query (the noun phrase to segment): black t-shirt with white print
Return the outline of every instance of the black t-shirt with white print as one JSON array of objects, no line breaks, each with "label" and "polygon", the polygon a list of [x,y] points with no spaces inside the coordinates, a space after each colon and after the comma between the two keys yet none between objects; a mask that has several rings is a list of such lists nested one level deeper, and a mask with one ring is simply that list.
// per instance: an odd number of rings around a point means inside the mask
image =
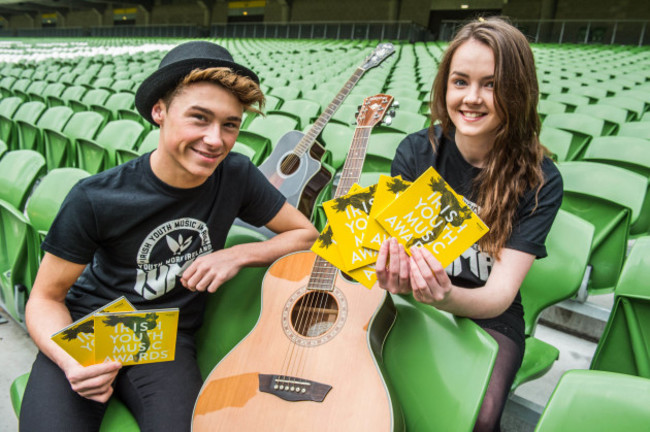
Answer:
[{"label": "black t-shirt with white print", "polygon": [[264,225],[276,215],[286,200],[284,196],[270,184],[257,168],[244,156],[231,152],[205,182],[196,188],[182,189],[169,186],[156,177],[150,167],[150,153],[112,169],[82,180],[72,189],[62,205],[42,246],[43,250],[71,262],[88,265],[67,294],[66,303],[74,319],[78,319],[120,296],[124,295],[138,309],[178,307],[180,311],[179,329],[195,330],[202,321],[205,293],[190,292],[180,284],[180,275],[197,257],[223,248],[228,232],[236,216],[255,226]]},{"label": "black t-shirt with white print", "polygon": [[[482,171],[467,162],[459,151],[453,138],[454,130],[449,138],[442,134],[441,128],[437,126],[434,131],[438,145],[435,152],[430,142],[427,129],[409,135],[399,144],[391,169],[392,176],[401,175],[404,180],[413,181],[432,166],[458,194],[463,196],[466,202],[477,212],[472,186],[474,178]],[[519,203],[512,233],[505,247],[532,254],[539,258],[546,257],[545,240],[561,203],[563,186],[560,174],[553,162],[548,158],[544,158],[542,165],[544,184],[538,195],[537,209],[531,213],[535,206],[535,189],[527,190]],[[447,267],[446,271],[455,285],[468,288],[475,288],[485,285],[492,268],[493,258],[487,254],[479,251],[476,243]],[[492,328],[505,334],[519,344],[523,350],[524,334],[523,309],[520,295],[518,292],[512,304],[502,315],[493,319],[474,319],[481,327]],[[504,330],[503,325],[510,329]]]}]

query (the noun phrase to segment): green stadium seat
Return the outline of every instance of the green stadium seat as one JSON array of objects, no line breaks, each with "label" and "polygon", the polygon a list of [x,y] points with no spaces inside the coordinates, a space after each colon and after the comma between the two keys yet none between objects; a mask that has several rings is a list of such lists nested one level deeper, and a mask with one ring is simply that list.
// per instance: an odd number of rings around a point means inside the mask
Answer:
[{"label": "green stadium seat", "polygon": [[284,101],[289,100],[298,99],[301,94],[300,89],[294,87],[289,85],[290,86],[282,86],[274,87],[269,91],[269,95],[277,97]]},{"label": "green stadium seat", "polygon": [[7,145],[4,141],[0,141],[0,160],[8,150],[8,146]]},{"label": "green stadium seat", "polygon": [[16,80],[16,77],[10,76],[3,76],[0,80],[0,98],[4,98],[11,97],[12,95],[11,88]]},{"label": "green stadium seat", "polygon": [[548,100],[554,101],[562,103],[567,106],[566,112],[570,113],[574,112],[577,107],[581,105],[586,105],[590,103],[590,101],[588,97],[580,95],[568,93],[551,93],[545,98]]},{"label": "green stadium seat", "polygon": [[550,369],[560,353],[556,347],[534,337],[534,332],[540,313],[546,308],[563,300],[573,297],[578,291],[585,275],[595,229],[592,224],[563,210],[560,210],[546,239],[548,257],[534,262],[520,288],[524,313],[526,344],[522,365],[516,375],[511,388],[512,392],[521,384],[544,375]]},{"label": "green stadium seat", "polygon": [[56,131],[49,129],[44,129],[44,137],[45,153],[48,170],[61,167],[71,167],[76,166],[76,140],[81,138],[86,139],[93,139],[104,124],[104,119],[100,114],[89,111],[81,111],[73,114],[68,121],[61,132]]},{"label": "green stadium seat", "polygon": [[116,150],[120,149],[129,150],[136,150],[144,134],[144,128],[140,123],[129,120],[114,120],[106,124],[97,135],[95,139],[77,138],[76,143],[77,163],[78,167],[87,171],[92,174],[95,174],[106,169],[117,166]]},{"label": "green stadium seat", "polygon": [[624,260],[631,225],[637,222],[646,205],[648,184],[647,178],[619,167],[593,162],[562,162],[558,166],[564,180],[564,195],[561,208],[594,224],[595,231],[589,263],[593,267],[587,288],[590,294],[613,293]]},{"label": "green stadium seat", "polygon": [[16,80],[12,86],[11,91],[13,96],[18,97],[24,102],[29,100],[27,93],[27,89],[32,82],[31,79],[23,78]]},{"label": "green stadium seat", "polygon": [[473,428],[490,378],[497,351],[496,342],[472,321],[466,318],[459,318],[417,302],[410,296],[392,296],[396,309],[397,317],[384,345],[383,356],[384,366],[398,403],[402,409],[406,423],[406,431],[468,431]]},{"label": "green stadium seat", "polygon": [[293,100],[285,100],[283,103],[281,108],[272,110],[267,110],[265,114],[269,115],[276,114],[287,115],[297,120],[298,122],[296,129],[301,130],[308,126],[314,118],[317,118],[320,114],[321,110],[321,106],[316,102],[305,99],[297,99]]},{"label": "green stadium seat", "polygon": [[35,150],[42,154],[45,154],[44,131],[46,129],[59,132],[63,129],[73,113],[72,109],[66,106],[57,106],[45,110],[36,123],[22,120],[16,120],[17,128],[19,135],[19,147],[23,149],[30,149]]},{"label": "green stadium seat", "polygon": [[560,114],[550,114],[544,119],[544,127],[551,127],[564,130],[572,133],[573,137],[571,144],[566,156],[566,160],[577,160],[581,158],[587,147],[590,140],[597,136],[601,136],[604,128],[604,120],[589,115],[577,113],[564,113]]},{"label": "green stadium seat", "polygon": [[[268,139],[272,147],[274,147],[282,136],[286,133],[293,130],[298,130],[298,122],[296,119],[286,116],[275,114],[269,114],[264,117],[257,116],[252,121],[246,130],[246,132],[250,132],[255,133]],[[242,133],[245,131],[240,131],[238,141],[248,144],[246,141],[242,140]],[[257,148],[255,145],[251,147]]]},{"label": "green stadium seat", "polygon": [[137,122],[141,118],[139,114],[133,111],[134,107],[135,99],[134,94],[129,92],[118,92],[109,96],[105,102],[101,104],[90,104],[90,110],[103,115],[105,122],[121,119],[120,114],[122,114],[122,110],[129,110],[134,112],[137,117]]},{"label": "green stadium seat", "polygon": [[154,150],[158,147],[159,140],[160,130],[156,128],[147,133],[147,134],[138,148],[139,154],[144,154],[150,152]]},{"label": "green stadium seat", "polygon": [[561,102],[545,99],[540,99],[538,103],[537,110],[541,120],[543,120],[549,114],[554,114],[567,112],[566,111],[567,106]]},{"label": "green stadium seat", "polygon": [[373,133],[378,134],[388,132],[397,132],[405,134],[416,132],[428,126],[430,120],[427,116],[414,112],[403,111],[400,109],[395,112],[394,116],[390,116],[384,117],[384,121],[375,127]]},{"label": "green stadium seat", "polygon": [[619,107],[625,109],[627,112],[627,121],[634,121],[638,119],[643,115],[644,109],[644,102],[638,99],[632,97],[626,96],[620,96],[615,96],[601,99],[599,103],[607,105],[611,105]]},{"label": "green stadium seat", "polygon": [[62,92],[60,96],[52,95],[48,95],[46,99],[48,106],[52,107],[57,106],[65,106],[69,105],[69,100],[81,100],[82,96],[89,90],[85,87],[80,85],[71,85]]},{"label": "green stadium seat", "polygon": [[648,342],[650,338],[650,291],[647,284],[650,279],[650,237],[646,236],[639,238],[635,241],[625,262],[615,289],[615,301],[607,323],[591,362],[590,369],[615,372],[638,376],[650,379],[650,346]]},{"label": "green stadium seat", "polygon": [[29,93],[30,100],[35,101],[40,101],[48,105],[48,97],[58,97],[64,92],[67,87],[65,84],[57,82],[48,82],[46,87],[42,91],[38,93]]},{"label": "green stadium seat", "polygon": [[19,210],[23,210],[30,192],[36,181],[40,177],[45,174],[45,158],[39,153],[32,150],[14,150],[6,153],[0,161],[0,198]]},{"label": "green stadium seat", "polygon": [[544,124],[542,124],[540,135],[540,141],[552,154],[554,160],[559,161],[563,161],[567,160],[573,137],[572,133],[566,131],[561,129],[557,129]]},{"label": "green stadium seat", "polygon": [[[17,149],[32,149],[31,147],[36,139],[28,135],[22,129],[22,124],[35,124],[47,108],[43,102],[33,101],[35,102],[26,102],[21,105],[13,116],[14,128],[16,132],[14,135],[13,141],[9,143],[10,147]],[[31,132],[35,134],[35,130],[32,127]]]},{"label": "green stadium seat", "polygon": [[647,122],[634,121],[632,122],[628,122],[621,124],[618,132],[616,136],[623,136],[641,138],[650,141],[650,128]]},{"label": "green stadium seat", "polygon": [[605,163],[618,166],[640,174],[650,179],[650,146],[650,141],[638,138],[623,136],[596,137],[590,144],[582,160],[588,161]]},{"label": "green stadium seat", "polygon": [[604,124],[602,134],[604,136],[616,134],[620,125],[626,121],[627,115],[627,111],[622,108],[610,105],[600,104],[582,105],[576,108],[575,112],[588,115],[599,118],[604,120]]},{"label": "green stadium seat", "polygon": [[535,429],[535,432],[580,431],[600,432],[619,431],[639,432],[647,430],[650,419],[650,380],[642,378],[608,372],[581,370],[569,370],[561,377],[546,406]]},{"label": "green stadium seat", "polygon": [[75,112],[87,111],[92,110],[89,108],[93,105],[100,105],[104,104],[112,92],[106,89],[100,88],[96,88],[88,91],[84,94],[80,100],[73,99],[69,99],[68,104]]},{"label": "green stadium seat", "polygon": [[317,102],[321,105],[322,110],[326,109],[326,108],[333,100],[340,88],[336,90],[332,91],[328,90],[324,90],[319,86],[317,89],[308,91],[302,94],[301,98],[311,100]]},{"label": "green stadium seat", "polygon": [[335,123],[339,123],[347,126],[356,125],[356,114],[358,113],[359,109],[357,104],[347,103],[342,103],[330,118],[330,122]]},{"label": "green stadium seat", "polygon": [[15,135],[14,129],[13,118],[14,115],[23,102],[22,98],[14,97],[7,97],[0,100],[0,139],[6,143],[11,147],[12,139],[14,139],[13,135]]}]

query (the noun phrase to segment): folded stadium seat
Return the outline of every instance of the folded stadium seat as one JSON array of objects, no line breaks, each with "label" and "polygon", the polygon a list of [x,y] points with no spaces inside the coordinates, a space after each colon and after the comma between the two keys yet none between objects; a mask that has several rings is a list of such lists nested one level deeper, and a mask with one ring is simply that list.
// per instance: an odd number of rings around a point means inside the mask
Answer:
[{"label": "folded stadium seat", "polygon": [[288,86],[281,86],[273,87],[268,93],[281,99],[284,101],[288,100],[297,99],[300,97],[301,93],[300,89],[294,87],[290,85]]},{"label": "folded stadium seat", "polygon": [[277,87],[285,87],[285,86],[289,85],[289,81],[285,78],[276,77],[272,77],[268,76],[262,80],[262,84],[263,84],[271,88],[271,89]]},{"label": "folded stadium seat", "polygon": [[607,105],[611,105],[619,107],[625,109],[627,112],[627,121],[634,121],[639,119],[643,115],[645,104],[642,100],[633,97],[627,96],[617,96],[607,97],[600,100],[599,103]]},{"label": "folded stadium seat", "polygon": [[7,145],[4,141],[0,141],[0,160],[8,150],[8,146]]},{"label": "folded stadium seat", "polygon": [[89,111],[91,105],[101,105],[105,103],[105,102],[112,93],[112,92],[102,88],[98,88],[89,90],[84,94],[80,100],[74,99],[70,99],[68,103],[71,108],[76,112]]},{"label": "folded stadium seat", "polygon": [[9,146],[14,149],[30,149],[29,145],[34,141],[30,137],[26,137],[22,130],[22,124],[35,124],[43,113],[47,108],[43,102],[33,101],[35,102],[26,102],[21,105],[15,113],[13,117],[14,133],[10,139]]},{"label": "folded stadium seat", "polygon": [[60,132],[73,114],[72,109],[66,106],[59,106],[46,109],[36,122],[32,122],[20,119],[16,119],[17,129],[18,133],[19,147],[23,149],[28,149],[35,150],[44,155],[45,153],[44,135],[43,130],[48,129]]},{"label": "folded stadium seat", "polygon": [[566,113],[573,113],[577,106],[590,104],[590,101],[588,97],[576,94],[568,93],[550,93],[545,99],[555,101],[565,104],[567,106]]},{"label": "folded stadium seat", "polygon": [[382,133],[372,133],[369,138],[365,159],[362,170],[364,173],[377,172],[390,172],[392,162],[395,156],[395,152],[400,142],[405,138],[406,134],[397,132],[384,132]]},{"label": "folded stadium seat", "polygon": [[588,161],[599,162],[614,165],[627,169],[642,175],[650,180],[650,154],[648,151],[649,141],[641,138],[618,136],[596,137],[591,143],[584,156],[583,160]]},{"label": "folded stadium seat", "polygon": [[[256,134],[266,138],[270,141],[270,149],[274,148],[281,137],[286,133],[293,130],[299,130],[298,125],[298,121],[294,118],[279,114],[267,114],[265,117],[257,116],[253,119],[245,131],[240,131],[238,141],[247,144],[247,140],[242,135]],[[256,145],[251,146],[257,149],[261,150],[263,149]]]},{"label": "folded stadium seat", "polygon": [[39,93],[29,93],[30,100],[35,101],[40,101],[44,103],[49,106],[48,101],[48,97],[60,97],[67,87],[67,85],[59,82],[54,83],[48,82],[47,86]]},{"label": "folded stadium seat", "polygon": [[132,92],[116,92],[118,93],[111,94],[105,102],[101,104],[90,104],[90,110],[98,113],[103,116],[106,122],[119,119],[122,112],[119,110],[132,110],[140,119],[141,117],[139,113],[135,113],[134,109],[135,97]]},{"label": "folded stadium seat", "polygon": [[76,79],[78,75],[76,73],[70,72],[66,72],[68,73],[63,73],[60,77],[58,81],[60,83],[62,83],[68,86],[71,86],[76,84]]},{"label": "folded stadium seat", "polygon": [[37,179],[45,174],[45,158],[39,153],[32,150],[13,150],[6,153],[0,161],[0,198],[14,207],[21,211],[23,210],[29,194]]},{"label": "folded stadium seat", "polygon": [[79,75],[75,80],[75,85],[85,86],[84,87],[89,90],[93,89],[95,87],[91,84],[95,81],[96,77],[94,73],[94,72],[87,71]]},{"label": "folded stadium seat", "polygon": [[43,129],[44,139],[45,155],[48,170],[63,167],[73,167],[77,165],[76,156],[76,140],[81,138],[92,139],[96,136],[101,127],[105,124],[104,118],[99,113],[88,111],[82,111],[73,114],[60,132],[47,128]]},{"label": "folded stadium seat", "polygon": [[309,79],[300,79],[290,82],[291,86],[298,88],[303,94],[306,91],[312,90],[316,88],[317,84],[313,81]]},{"label": "folded stadium seat", "polygon": [[28,96],[26,92],[27,89],[31,83],[30,79],[21,78],[21,79],[16,80],[12,86],[11,91],[12,95],[21,98],[21,100],[26,101],[28,100]]},{"label": "folded stadium seat", "polygon": [[607,371],[639,376],[650,379],[650,347],[647,342],[650,337],[650,290],[648,290],[648,281],[650,277],[650,237],[639,237],[634,243],[626,260],[615,290],[615,301],[606,326],[591,362],[590,369]]},{"label": "folded stadium seat", "polygon": [[620,125],[626,121],[627,116],[627,112],[625,109],[611,105],[607,105],[600,103],[595,103],[597,104],[584,105],[577,107],[575,112],[578,113],[584,114],[603,119],[604,123],[602,135],[604,136],[617,134]]},{"label": "folded stadium seat", "polygon": [[[403,111],[401,108],[397,109],[390,108],[389,113],[379,125],[375,127],[374,133],[378,134],[381,133],[390,132],[411,133],[416,132],[428,126],[430,120],[427,116],[415,112]],[[393,111],[395,115],[390,115]]]},{"label": "folded stadium seat", "polygon": [[331,152],[332,156],[331,166],[337,171],[341,169],[344,163],[353,139],[355,128],[354,126],[347,126],[340,123],[330,122],[323,129],[320,140],[326,149]]},{"label": "folded stadium seat", "polygon": [[[33,101],[35,100],[42,101],[42,98],[38,98],[40,94],[43,94],[46,88],[50,83],[44,80],[42,81],[32,81],[29,86],[25,89],[24,93],[22,92],[16,92],[19,97],[23,98],[24,101]],[[34,95],[36,95],[37,99],[34,98]]]},{"label": "folded stadium seat", "polygon": [[[410,88],[403,88],[393,87],[390,85],[382,92],[393,96],[395,100],[400,101],[400,105],[402,99],[407,100],[420,100],[420,91],[415,85]],[[413,76],[409,79],[413,80]],[[381,87],[378,88],[381,89]]]},{"label": "folded stadium seat", "polygon": [[267,110],[266,115],[278,114],[285,115],[293,118],[298,121],[296,128],[301,130],[308,126],[313,121],[311,120],[319,117],[321,111],[321,107],[319,103],[305,99],[296,99],[292,100],[285,100],[283,103],[281,108],[272,110]]},{"label": "folded stadium seat", "polygon": [[564,88],[556,84],[552,84],[547,82],[539,82],[540,99],[547,99],[550,94],[561,94]]},{"label": "folded stadium seat", "polygon": [[389,95],[394,96],[394,100],[393,107],[398,108],[400,113],[412,113],[420,115],[422,111],[423,105],[426,105],[426,102],[418,98],[410,98],[402,96],[395,96],[389,91],[383,92]]},{"label": "folded stadium seat", "polygon": [[3,76],[0,80],[0,97],[2,98],[6,98],[12,96],[11,88],[16,80],[17,80],[17,78],[12,76]]},{"label": "folded stadium seat", "polygon": [[111,85],[111,89],[115,92],[129,92],[133,94],[135,93],[135,82],[129,79],[120,79],[122,80],[117,80]]},{"label": "folded stadium seat", "polygon": [[72,85],[64,89],[65,90],[59,95],[48,95],[46,98],[47,105],[51,107],[58,106],[69,105],[69,100],[81,100],[84,95],[88,90],[86,87],[79,85]]},{"label": "folded stadium seat", "polygon": [[348,126],[356,124],[356,116],[359,111],[358,104],[348,103],[342,103],[337,109],[331,117],[329,121],[333,123],[339,123],[343,125]]},{"label": "folded stadium seat", "polygon": [[392,295],[396,310],[397,317],[384,345],[382,369],[386,371],[387,380],[391,383],[397,406],[401,406],[406,424],[406,430],[417,431],[469,431],[474,426],[491,373],[498,348],[496,342],[470,319],[457,317],[416,301],[410,296]]},{"label": "folded stadium seat", "polygon": [[601,136],[604,128],[604,120],[586,114],[576,113],[563,113],[559,114],[549,114],[544,120],[544,126],[565,130],[573,134],[573,138],[565,159],[568,160],[576,160],[581,158],[589,143],[594,137]]},{"label": "folded stadium seat", "polygon": [[607,92],[606,97],[610,97],[614,96],[619,92],[624,90],[624,86],[622,84],[609,80],[604,81],[600,81],[589,83],[589,85],[596,88],[603,89]]},{"label": "folded stadium seat", "polygon": [[608,96],[608,91],[604,89],[587,85],[581,85],[572,87],[569,92],[571,94],[583,96],[587,97],[589,99],[589,103],[596,103],[600,100]]},{"label": "folded stadium seat", "polygon": [[101,76],[103,77],[98,77],[92,82],[92,86],[96,89],[104,89],[112,93],[114,92],[113,87],[113,83],[115,82],[112,76]]},{"label": "folded stadium seat", "polygon": [[615,430],[626,431],[645,431],[650,423],[650,380],[643,378],[609,372],[582,370],[569,370],[561,377],[546,406],[535,429],[536,432],[575,431],[607,432]]},{"label": "folded stadium seat", "polygon": [[8,145],[10,145],[15,134],[14,130],[13,119],[12,121],[14,115],[23,102],[22,98],[16,97],[8,97],[0,99],[0,140],[4,141]]},{"label": "folded stadium seat", "polygon": [[636,121],[628,122],[621,124],[618,132],[616,136],[621,136],[641,138],[641,139],[650,140],[650,125],[646,122]]},{"label": "folded stadium seat", "polygon": [[541,120],[543,121],[545,117],[549,114],[554,114],[567,112],[566,111],[567,106],[563,103],[547,99],[540,99],[538,103],[537,110]]},{"label": "folded stadium seat", "polygon": [[145,132],[144,128],[140,123],[130,120],[115,120],[109,122],[102,128],[94,139],[82,138],[76,138],[77,167],[87,171],[92,174],[117,166],[116,149],[136,150]]},{"label": "folded stadium seat", "polygon": [[[301,99],[306,99],[311,100],[317,102],[321,105],[322,110],[326,109],[326,108],[333,100],[342,86],[334,90],[324,90],[320,85],[317,89],[304,92],[301,97]],[[357,105],[358,105],[358,102],[353,102]]]},{"label": "folded stadium seat", "polygon": [[619,167],[600,163],[599,162],[565,162],[558,164],[564,183],[564,195],[561,208],[574,214],[592,223],[596,227],[589,261],[592,271],[587,287],[590,294],[610,293],[614,290],[625,256],[631,225],[648,217],[644,213],[647,208],[648,192],[648,181],[646,177]]},{"label": "folded stadium seat", "polygon": [[587,265],[594,234],[594,225],[564,210],[560,210],[546,239],[548,257],[534,262],[523,282],[520,289],[524,311],[526,345],[522,364],[514,379],[511,389],[513,392],[519,385],[542,376],[550,369],[559,356],[559,350],[554,346],[534,337],[535,328],[540,314],[546,308],[574,296],[578,291],[588,269]]},{"label": "folded stadium seat", "polygon": [[637,86],[629,90],[625,90],[618,93],[617,92],[617,96],[622,97],[629,97],[640,100],[644,102],[644,107],[642,113],[650,110],[650,86],[646,87],[641,87]]}]

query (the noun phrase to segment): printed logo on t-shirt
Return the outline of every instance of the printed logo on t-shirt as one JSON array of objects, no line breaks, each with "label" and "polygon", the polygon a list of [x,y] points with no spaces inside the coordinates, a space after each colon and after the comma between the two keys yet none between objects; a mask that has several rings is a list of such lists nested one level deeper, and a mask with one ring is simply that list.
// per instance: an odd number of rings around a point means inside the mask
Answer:
[{"label": "printed logo on t-shirt", "polygon": [[[491,256],[483,252],[479,251],[477,242],[463,253],[445,269],[448,275],[456,277],[459,276],[478,282],[486,282],[491,271],[493,260]],[[477,214],[479,213],[479,206],[465,197],[463,197],[464,202]]]},{"label": "printed logo on t-shirt", "polygon": [[137,256],[137,274],[134,290],[145,299],[150,300],[157,298],[170,291],[176,286],[177,280],[196,258],[209,253],[213,251],[207,226],[202,221],[191,218],[180,218],[160,225],[150,232],[145,238],[139,249]]}]

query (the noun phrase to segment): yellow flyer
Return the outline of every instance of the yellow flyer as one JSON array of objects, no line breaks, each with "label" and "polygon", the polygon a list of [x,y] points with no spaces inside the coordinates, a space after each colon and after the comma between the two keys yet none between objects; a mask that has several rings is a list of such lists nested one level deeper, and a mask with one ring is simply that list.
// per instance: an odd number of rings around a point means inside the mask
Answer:
[{"label": "yellow flyer", "polygon": [[366,248],[379,251],[382,243],[390,237],[386,231],[376,220],[376,216],[389,204],[410,186],[411,182],[402,180],[400,176],[392,177],[381,174],[374,196],[374,200],[371,208],[367,227],[365,231],[362,244]]},{"label": "yellow flyer", "polygon": [[133,365],[174,360],[178,323],[179,310],[175,308],[168,309],[147,310],[124,312],[99,313],[94,316],[95,328],[95,362],[99,363],[112,360],[120,361],[124,365]]},{"label": "yellow flyer", "polygon": [[[312,247],[311,250],[337,268],[343,270],[343,263],[338,244],[334,238],[333,232],[330,225],[327,224]],[[375,268],[374,263],[345,273],[350,277],[369,289],[376,283],[376,277]]]},{"label": "yellow flyer", "polygon": [[[51,339],[61,347],[71,356],[83,366],[94,364],[94,345],[95,340],[94,327],[94,318],[96,311],[78,320],[51,336]],[[99,309],[103,312],[132,311],[135,309],[125,297],[121,297]]]},{"label": "yellow flyer", "polygon": [[428,168],[409,188],[378,214],[376,220],[390,235],[397,238],[405,247],[408,253],[411,246],[424,246],[446,267],[484,235],[489,229],[464,201],[462,197],[456,194],[452,189],[433,168]]},{"label": "yellow flyer", "polygon": [[327,216],[329,224],[337,241],[343,264],[343,269],[347,272],[375,262],[377,258],[377,251],[366,248],[362,246],[365,231],[368,225],[369,215],[373,202],[373,198],[377,185],[362,188],[355,184],[347,194],[323,203],[323,207]]}]

